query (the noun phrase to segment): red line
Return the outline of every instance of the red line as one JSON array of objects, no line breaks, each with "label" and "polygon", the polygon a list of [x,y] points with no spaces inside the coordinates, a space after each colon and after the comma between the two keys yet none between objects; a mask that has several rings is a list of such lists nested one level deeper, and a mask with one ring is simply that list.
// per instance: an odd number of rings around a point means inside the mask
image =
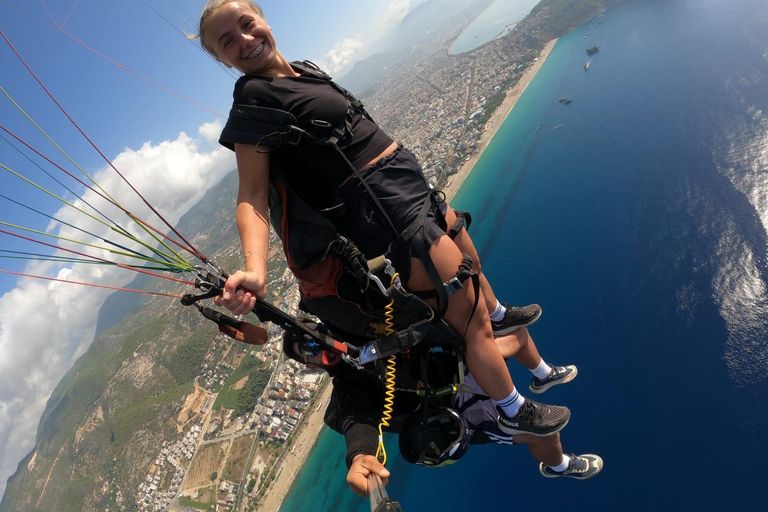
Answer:
[{"label": "red line", "polygon": [[40,1],[42,5],[49,17],[56,26],[60,28],[60,26],[52,14],[43,0],[40,0]]},{"label": "red line", "polygon": [[188,252],[193,256],[197,257],[195,249],[187,247],[151,225],[133,214],[109,197],[105,196],[103,193],[87,184],[52,160],[2,125],[1,123],[0,128],[36,154],[58,169],[114,206],[125,213],[128,217],[135,221],[150,229],[183,250]]},{"label": "red line", "polygon": [[71,284],[75,284],[93,287],[122,291],[126,291],[145,294],[175,298],[183,298],[183,296],[158,292],[153,292],[120,287],[75,281],[36,275],[17,272],[0,269],[0,273],[40,279]]},{"label": "red line", "polygon": [[22,15],[30,18],[40,23],[47,25],[52,25],[51,23],[45,20],[33,15],[18,8],[9,4],[5,0],[0,0],[0,4],[3,4],[7,8],[18,13]]},{"label": "red line", "polygon": [[120,208],[118,204],[113,200],[83,181],[56,163],[12,132],[0,123],[0,128],[19,142],[34,152],[39,156],[58,169],[66,174],[71,178],[98,195],[106,201],[115,206]]},{"label": "red line", "polygon": [[105,161],[142,200],[158,218],[162,220],[171,231],[192,249],[194,255],[204,263],[209,260],[200,252],[171,225],[164,218],[138,191],[113,164],[87,135],[67,112],[23,58],[0,28],[0,34],[22,63],[55,104],[96,151]]},{"label": "red line", "polygon": [[75,10],[79,4],[79,1],[81,0],[76,0],[76,1],[72,8],[64,20],[61,24],[60,27],[63,27],[64,23],[65,25],[66,23]]},{"label": "red line", "polygon": [[121,268],[156,277],[188,285],[195,286],[194,282],[189,281],[176,278],[157,273],[144,270],[122,264],[82,252],[77,251],[45,242],[29,237],[8,231],[4,229],[0,229],[0,233],[2,233],[53,248],[69,252],[85,257],[111,264]]}]

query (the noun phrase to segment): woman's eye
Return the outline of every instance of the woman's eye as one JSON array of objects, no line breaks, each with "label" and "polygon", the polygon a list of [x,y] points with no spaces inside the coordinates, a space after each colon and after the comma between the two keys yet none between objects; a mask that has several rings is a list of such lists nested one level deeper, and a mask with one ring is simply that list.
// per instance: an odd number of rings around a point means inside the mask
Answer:
[{"label": "woman's eye", "polygon": [[224,43],[223,47],[226,48],[228,48],[232,43],[232,39],[227,39]]}]

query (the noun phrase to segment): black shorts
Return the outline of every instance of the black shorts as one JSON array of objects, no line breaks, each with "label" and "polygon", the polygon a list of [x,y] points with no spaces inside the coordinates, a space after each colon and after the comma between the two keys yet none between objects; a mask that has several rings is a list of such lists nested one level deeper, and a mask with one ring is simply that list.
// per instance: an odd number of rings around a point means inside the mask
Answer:
[{"label": "black shorts", "polygon": [[390,224],[370,197],[366,189],[358,179],[354,178],[342,186],[337,192],[337,204],[344,205],[343,219],[339,226],[340,232],[352,240],[369,259],[389,252],[389,258],[404,283],[408,281],[412,248],[411,243],[399,244],[400,248],[389,246],[409,225],[416,221],[425,202],[431,202],[422,232],[429,246],[445,235],[447,228],[445,218],[447,207],[442,195],[431,189],[415,156],[408,150],[400,146],[392,153],[359,173],[373,192],[385,211],[395,229]]}]

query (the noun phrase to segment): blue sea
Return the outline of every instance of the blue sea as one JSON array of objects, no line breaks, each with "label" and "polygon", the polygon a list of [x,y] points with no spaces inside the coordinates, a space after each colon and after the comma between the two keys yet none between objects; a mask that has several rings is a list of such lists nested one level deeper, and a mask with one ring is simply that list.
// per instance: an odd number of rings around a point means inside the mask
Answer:
[{"label": "blue sea", "polygon": [[[764,0],[637,0],[625,2],[560,39],[545,64],[505,122],[455,199],[454,205],[474,212],[472,231],[488,276],[500,297],[515,304],[538,302],[545,312],[531,332],[546,360],[579,366],[579,377],[571,384],[547,391],[545,402],[569,406],[574,416],[561,436],[566,452],[601,454],[605,462],[604,472],[588,482],[543,479],[525,447],[475,446],[459,464],[434,470],[410,466],[397,458],[388,465],[393,474],[388,489],[407,512],[442,510],[588,510],[611,511],[765,510],[768,499],[768,183],[768,2]],[[349,493],[345,482],[343,437],[325,430],[282,511],[368,511],[369,503]],[[531,374],[512,362],[509,368],[519,388],[526,389]],[[587,46],[600,46],[585,72]],[[390,439],[390,457],[396,457],[397,444]],[[562,95],[574,100],[569,106],[557,101]]]},{"label": "blue sea", "polygon": [[449,52],[453,54],[460,54],[471,50],[507,33],[520,21],[526,17],[539,2],[539,0],[495,0],[467,26],[451,45]]}]

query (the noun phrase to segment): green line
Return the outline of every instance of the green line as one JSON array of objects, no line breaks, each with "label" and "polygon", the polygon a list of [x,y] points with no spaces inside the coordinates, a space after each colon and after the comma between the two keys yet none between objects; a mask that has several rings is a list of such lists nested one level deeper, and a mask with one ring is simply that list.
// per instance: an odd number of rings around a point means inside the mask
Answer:
[{"label": "green line", "polygon": [[117,205],[120,204],[113,198],[87,173],[45,132],[34,120],[10,95],[1,85],[0,90],[7,98],[28,120],[55,148],[98,188]]},{"label": "green line", "polygon": [[162,260],[152,258],[133,254],[123,251],[119,251],[112,249],[57,235],[1,221],[0,220],[0,225],[2,225],[16,229],[69,242],[96,249],[106,251],[112,254],[141,260],[166,266],[166,268],[185,268],[190,270],[195,267],[185,261],[186,266],[182,267],[175,267]]},{"label": "green line", "polygon": [[[141,227],[144,231],[149,233],[156,241],[165,247],[170,251],[171,255],[165,253],[149,245],[136,237],[120,226],[115,227],[82,209],[73,204],[42,186],[29,179],[0,162],[0,167],[43,192],[47,194],[110,229],[145,247],[152,252],[161,256],[169,262],[175,262],[176,264],[189,265],[189,263],[179,254],[160,240],[134,217],[129,217]],[[156,261],[151,258],[146,261]]]},{"label": "green line", "polygon": [[[103,265],[116,266],[117,264],[113,262],[91,261],[72,258],[66,258],[54,256],[46,257],[10,256],[0,255],[0,258],[5,259],[17,259],[31,261],[50,261],[62,263],[90,264],[95,265]],[[182,273],[188,271],[185,269],[154,266],[122,264],[126,267],[141,269],[163,271],[178,273]]]},{"label": "green line", "polygon": [[12,169],[1,163],[0,162],[0,167],[6,170],[12,174],[45,193],[55,198],[65,204],[73,208],[107,227],[113,227],[102,220],[77,207],[63,198],[49,191],[45,188],[20,174]]},{"label": "green line", "polygon": [[168,250],[172,256],[169,256],[161,251],[154,249],[137,239],[136,241],[149,248],[154,252],[161,254],[168,258],[181,264],[190,265],[179,252],[176,251],[166,243],[144,224],[141,220],[134,216],[128,215],[130,219],[131,219],[156,241]]},{"label": "green line", "polygon": [[[32,118],[10,95],[1,85],[0,89],[7,98],[37,129],[53,146],[85,176],[114,203],[113,204],[127,213],[127,210],[106,191],[67,154]],[[129,215],[141,228],[160,244],[173,254],[175,257],[171,259],[184,264],[189,265],[182,255],[172,248],[161,239],[156,236],[143,222],[134,216]],[[154,252],[161,254],[161,251],[158,251],[141,242],[126,231],[124,234],[133,240],[144,245]],[[45,193],[53,194],[41,188]],[[83,211],[87,215],[97,220],[92,216]],[[69,204],[65,200],[61,199],[64,203]],[[4,167],[10,171],[7,167],[3,166]]]}]

